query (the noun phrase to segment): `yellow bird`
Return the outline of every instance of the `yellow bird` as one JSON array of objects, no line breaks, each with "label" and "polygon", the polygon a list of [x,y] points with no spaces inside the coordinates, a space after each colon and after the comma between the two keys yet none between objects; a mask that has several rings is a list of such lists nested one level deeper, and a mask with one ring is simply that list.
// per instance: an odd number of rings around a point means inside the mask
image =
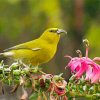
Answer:
[{"label": "yellow bird", "polygon": [[61,33],[67,33],[67,32],[61,29],[55,28],[51,28],[49,29],[48,29],[38,38],[34,40],[24,43],[17,45],[13,47],[9,48],[5,50],[4,49],[4,53],[0,53],[0,55],[4,56],[5,57],[10,57],[16,60],[19,60],[25,64],[32,64],[33,66],[37,66],[43,63],[45,63],[52,59],[56,52],[58,43],[59,42]]}]

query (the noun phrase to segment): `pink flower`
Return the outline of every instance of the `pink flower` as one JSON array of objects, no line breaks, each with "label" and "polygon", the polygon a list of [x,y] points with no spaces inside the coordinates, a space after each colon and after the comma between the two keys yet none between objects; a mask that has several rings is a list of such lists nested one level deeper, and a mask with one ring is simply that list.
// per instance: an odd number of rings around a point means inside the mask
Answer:
[{"label": "pink flower", "polygon": [[64,95],[66,92],[66,88],[65,90],[67,83],[65,80],[61,80],[63,81],[54,82],[54,89],[55,93],[56,93],[60,96]]},{"label": "pink flower", "polygon": [[72,72],[75,73],[75,76],[78,80],[85,72],[86,75],[85,80],[88,80],[92,82],[90,83],[97,83],[100,79],[100,65],[98,65],[98,64],[94,62],[94,60],[98,60],[99,58],[99,62],[100,60],[99,56],[98,59],[91,60],[92,59],[88,58],[88,46],[86,49],[86,57],[75,57],[73,58],[69,56],[64,56],[70,58],[71,59],[67,66],[70,67]]},{"label": "pink flower", "polygon": [[47,92],[50,91],[52,92],[50,93],[55,93],[60,96],[66,95],[65,94],[66,92],[66,88],[67,82],[64,80],[63,79],[58,81],[53,78],[52,82],[51,82],[49,87],[47,91]]}]

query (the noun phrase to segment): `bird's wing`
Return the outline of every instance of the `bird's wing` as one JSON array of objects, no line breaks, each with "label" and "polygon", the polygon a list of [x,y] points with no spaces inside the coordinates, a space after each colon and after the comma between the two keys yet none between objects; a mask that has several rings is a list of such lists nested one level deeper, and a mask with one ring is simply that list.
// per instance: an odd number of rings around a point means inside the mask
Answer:
[{"label": "bird's wing", "polygon": [[4,50],[4,52],[11,50],[15,50],[24,49],[28,50],[37,51],[41,49],[42,48],[37,47],[33,48],[30,48],[25,45],[16,45],[18,46],[14,46],[10,48]]}]

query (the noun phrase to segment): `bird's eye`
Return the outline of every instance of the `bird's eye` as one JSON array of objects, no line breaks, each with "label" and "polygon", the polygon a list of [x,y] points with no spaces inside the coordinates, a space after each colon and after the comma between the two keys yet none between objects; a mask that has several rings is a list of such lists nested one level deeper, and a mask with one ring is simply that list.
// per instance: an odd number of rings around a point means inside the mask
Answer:
[{"label": "bird's eye", "polygon": [[58,31],[56,30],[49,30],[49,32],[54,32],[54,33]]},{"label": "bird's eye", "polygon": [[49,30],[49,32],[55,32],[53,30]]}]

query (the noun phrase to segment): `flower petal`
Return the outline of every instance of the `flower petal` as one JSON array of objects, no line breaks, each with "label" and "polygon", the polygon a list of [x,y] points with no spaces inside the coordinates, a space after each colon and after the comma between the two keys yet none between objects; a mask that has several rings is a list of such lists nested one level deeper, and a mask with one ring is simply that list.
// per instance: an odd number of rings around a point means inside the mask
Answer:
[{"label": "flower petal", "polygon": [[86,76],[85,80],[90,80],[90,75],[92,72],[92,68],[89,64],[88,67],[86,71]]},{"label": "flower petal", "polygon": [[78,78],[80,78],[82,75],[86,70],[88,66],[85,62],[83,62],[81,63],[81,67],[80,70],[74,75]]}]

